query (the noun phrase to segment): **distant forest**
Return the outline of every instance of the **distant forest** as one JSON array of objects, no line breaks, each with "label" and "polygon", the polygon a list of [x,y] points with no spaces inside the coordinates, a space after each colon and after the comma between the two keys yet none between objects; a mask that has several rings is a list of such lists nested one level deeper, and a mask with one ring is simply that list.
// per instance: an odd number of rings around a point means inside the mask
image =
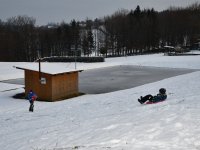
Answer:
[{"label": "distant forest", "polygon": [[183,8],[172,7],[164,11],[158,12],[153,9],[147,9],[141,10],[139,6],[132,10],[119,10],[113,14],[99,19],[80,21],[73,20],[69,23],[64,22],[42,26],[35,26],[36,18],[25,16],[17,16],[9,18],[4,22],[0,20],[0,61],[34,61],[40,57],[63,56],[90,56],[95,53],[96,56],[119,56],[161,52],[164,45],[177,46],[185,48],[196,48],[198,42],[200,42],[200,6],[199,2]]}]

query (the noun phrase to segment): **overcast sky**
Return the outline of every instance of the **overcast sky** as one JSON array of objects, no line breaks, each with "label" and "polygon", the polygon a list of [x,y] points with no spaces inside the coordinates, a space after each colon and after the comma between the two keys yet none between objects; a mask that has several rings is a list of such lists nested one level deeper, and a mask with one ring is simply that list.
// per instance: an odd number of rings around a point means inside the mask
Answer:
[{"label": "overcast sky", "polygon": [[81,21],[87,19],[85,18],[93,19],[101,17],[112,14],[116,11],[123,8],[128,10],[135,9],[138,4],[142,9],[147,8],[153,8],[158,11],[160,11],[168,8],[171,6],[178,6],[182,7],[187,6],[196,2],[200,2],[200,0],[0,0],[0,20],[6,21],[7,18],[20,15],[25,15],[36,18],[36,25],[45,25],[50,22],[60,22],[62,21],[69,22],[73,19]]}]

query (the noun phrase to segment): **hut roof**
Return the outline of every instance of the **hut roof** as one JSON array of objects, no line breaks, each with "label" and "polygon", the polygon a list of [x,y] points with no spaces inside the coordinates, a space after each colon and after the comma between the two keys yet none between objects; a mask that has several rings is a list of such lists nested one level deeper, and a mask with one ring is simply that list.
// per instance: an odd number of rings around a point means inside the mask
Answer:
[{"label": "hut roof", "polygon": [[[66,73],[79,72],[83,71],[84,70],[79,70],[73,69],[63,65],[54,64],[50,63],[41,63],[41,72],[44,73],[53,75]],[[39,72],[39,64],[37,63],[27,63],[26,65],[22,65],[14,66],[15,68],[24,70],[28,70],[35,71]]]}]

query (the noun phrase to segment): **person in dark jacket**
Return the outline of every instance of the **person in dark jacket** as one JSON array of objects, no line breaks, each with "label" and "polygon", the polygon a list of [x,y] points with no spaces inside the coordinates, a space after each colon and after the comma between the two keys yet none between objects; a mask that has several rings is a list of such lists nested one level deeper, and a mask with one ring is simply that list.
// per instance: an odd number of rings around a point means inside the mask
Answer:
[{"label": "person in dark jacket", "polygon": [[34,102],[37,98],[37,96],[31,89],[28,94],[28,99],[30,103],[29,111],[32,112],[33,112],[34,108]]},{"label": "person in dark jacket", "polygon": [[154,103],[166,100],[167,99],[166,90],[165,88],[161,88],[160,90],[159,88],[159,94],[158,94],[155,96],[153,96],[150,94],[143,97],[141,95],[141,98],[137,100],[142,104],[148,101],[152,103]]}]

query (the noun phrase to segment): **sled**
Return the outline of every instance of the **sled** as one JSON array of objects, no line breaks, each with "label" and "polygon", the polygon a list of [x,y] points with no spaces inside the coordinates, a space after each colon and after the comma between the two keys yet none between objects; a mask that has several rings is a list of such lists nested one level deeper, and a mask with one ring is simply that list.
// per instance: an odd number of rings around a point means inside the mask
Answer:
[{"label": "sled", "polygon": [[155,102],[150,102],[150,101],[143,103],[146,104],[155,104],[160,103],[164,101],[165,101],[164,99],[163,101]]}]

